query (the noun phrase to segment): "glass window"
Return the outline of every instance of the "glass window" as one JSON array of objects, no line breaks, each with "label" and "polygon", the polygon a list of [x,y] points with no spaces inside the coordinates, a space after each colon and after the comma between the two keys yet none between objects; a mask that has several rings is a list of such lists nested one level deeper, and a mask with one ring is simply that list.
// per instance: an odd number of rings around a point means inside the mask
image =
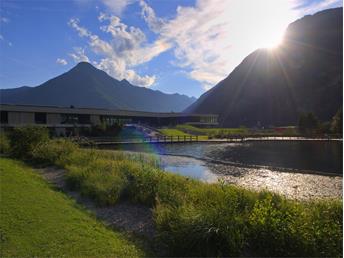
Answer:
[{"label": "glass window", "polygon": [[1,120],[1,124],[8,124],[8,111],[1,111],[1,116],[0,114]]},{"label": "glass window", "polygon": [[35,123],[38,124],[46,124],[47,122],[47,114],[42,112],[36,112],[35,115]]}]

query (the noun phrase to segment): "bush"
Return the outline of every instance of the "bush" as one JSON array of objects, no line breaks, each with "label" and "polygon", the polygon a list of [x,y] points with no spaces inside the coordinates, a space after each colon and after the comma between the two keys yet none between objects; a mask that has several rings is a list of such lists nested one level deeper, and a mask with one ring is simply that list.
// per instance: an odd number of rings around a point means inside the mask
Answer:
[{"label": "bush", "polygon": [[45,164],[61,166],[62,167],[70,163],[71,158],[72,158],[74,153],[78,150],[78,146],[74,143],[70,141],[63,139],[56,139],[42,142],[35,147],[32,151],[32,156],[35,161]]},{"label": "bush", "polygon": [[249,218],[249,239],[250,245],[253,250],[261,255],[268,256],[307,256],[307,249],[303,237],[304,215],[300,206],[291,203],[276,195],[275,195],[266,192],[262,198],[256,202]]},{"label": "bush", "polygon": [[10,152],[10,143],[8,138],[5,133],[1,132],[3,133],[0,133],[0,153],[3,154],[9,154]]},{"label": "bush", "polygon": [[43,144],[49,140],[49,134],[47,129],[42,127],[20,127],[12,129],[14,130],[9,133],[10,149],[11,153],[14,157],[18,158],[27,159],[31,159],[32,157],[33,151],[39,144]]}]

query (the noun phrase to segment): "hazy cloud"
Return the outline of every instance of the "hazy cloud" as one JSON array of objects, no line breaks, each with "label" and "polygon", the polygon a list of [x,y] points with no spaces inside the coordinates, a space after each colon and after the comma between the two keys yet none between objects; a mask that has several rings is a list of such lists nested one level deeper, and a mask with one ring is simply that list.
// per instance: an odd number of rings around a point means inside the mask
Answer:
[{"label": "hazy cloud", "polygon": [[146,22],[150,29],[151,30],[154,32],[159,33],[163,26],[164,26],[165,22],[163,19],[156,16],[155,12],[145,1],[141,0],[139,2],[142,9],[141,14],[142,17]]},{"label": "hazy cloud", "polygon": [[9,18],[4,17],[0,17],[0,22],[3,23],[8,23],[10,21]]},{"label": "hazy cloud", "polygon": [[128,5],[136,1],[134,0],[102,0],[102,1],[106,7],[107,6],[114,14],[119,15],[124,11],[127,6]]},{"label": "hazy cloud", "polygon": [[342,0],[324,0],[322,1],[314,2],[310,4],[305,3],[301,2],[301,6],[300,8],[303,14],[312,14],[317,12],[321,10],[331,8],[337,6],[341,6],[343,2]]},{"label": "hazy cloud", "polygon": [[68,63],[65,59],[57,58],[56,63],[64,66],[65,65],[69,64]]},{"label": "hazy cloud", "polygon": [[84,62],[90,62],[90,61],[86,54],[85,55],[85,51],[84,49],[79,47],[75,47],[74,49],[74,53],[70,53],[69,56],[73,59],[75,63]]}]

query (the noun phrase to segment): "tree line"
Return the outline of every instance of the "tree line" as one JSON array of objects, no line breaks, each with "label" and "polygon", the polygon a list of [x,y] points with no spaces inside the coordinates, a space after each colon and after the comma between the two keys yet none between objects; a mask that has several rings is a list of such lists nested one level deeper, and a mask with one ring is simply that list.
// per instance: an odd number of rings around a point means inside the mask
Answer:
[{"label": "tree line", "polygon": [[300,114],[299,120],[298,122],[298,126],[300,133],[305,134],[342,134],[343,132],[343,113],[342,106],[336,113],[330,121],[325,122],[321,122],[312,112]]}]

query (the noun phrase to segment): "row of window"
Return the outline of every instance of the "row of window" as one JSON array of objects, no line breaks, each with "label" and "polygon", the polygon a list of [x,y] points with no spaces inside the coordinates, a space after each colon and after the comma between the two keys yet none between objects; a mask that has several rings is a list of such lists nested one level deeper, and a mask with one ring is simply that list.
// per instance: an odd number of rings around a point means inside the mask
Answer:
[{"label": "row of window", "polygon": [[[91,123],[90,116],[91,115],[83,114],[61,114],[61,124],[89,124]],[[34,115],[34,122],[37,124],[47,124],[47,113],[41,112],[35,112]],[[2,124],[8,124],[8,111],[1,111],[0,117],[1,123]]]}]

